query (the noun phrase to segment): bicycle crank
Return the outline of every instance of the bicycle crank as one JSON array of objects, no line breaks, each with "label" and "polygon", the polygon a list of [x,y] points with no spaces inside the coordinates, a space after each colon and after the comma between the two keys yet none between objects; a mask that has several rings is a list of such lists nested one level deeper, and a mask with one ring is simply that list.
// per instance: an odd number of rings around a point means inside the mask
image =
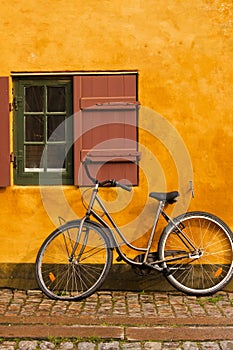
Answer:
[{"label": "bicycle crank", "polygon": [[[153,253],[149,253],[147,259],[146,263],[138,266],[136,265],[132,265],[132,267],[135,273],[140,276],[145,276],[151,273],[151,271],[154,269],[152,264],[151,268],[149,265],[150,264],[158,260],[159,256],[158,257],[158,252],[151,252]],[[142,263],[144,262],[145,254],[141,254],[139,255],[138,255],[133,259],[135,262]]]}]

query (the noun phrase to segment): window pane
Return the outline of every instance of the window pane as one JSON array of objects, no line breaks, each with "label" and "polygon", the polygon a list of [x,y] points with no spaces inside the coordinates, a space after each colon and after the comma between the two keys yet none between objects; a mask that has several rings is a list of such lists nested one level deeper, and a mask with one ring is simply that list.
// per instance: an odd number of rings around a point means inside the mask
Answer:
[{"label": "window pane", "polygon": [[43,116],[27,115],[29,116],[25,116],[25,141],[43,141],[44,139],[44,129]]},{"label": "window pane", "polygon": [[30,168],[30,171],[33,171],[33,169],[38,172],[40,167],[41,169],[41,165],[40,164],[43,152],[44,146],[42,145],[26,145],[25,148],[25,168],[28,169]]},{"label": "window pane", "polygon": [[65,95],[65,87],[49,87],[51,86],[47,87],[47,111],[50,112],[63,112],[66,110]]},{"label": "window pane", "polygon": [[31,86],[25,88],[25,111],[28,112],[43,112],[44,91],[44,86]]},{"label": "window pane", "polygon": [[53,116],[47,116],[47,140],[51,142],[52,141],[65,141],[65,116],[61,115],[57,115]]},{"label": "window pane", "polygon": [[61,145],[48,145],[47,152],[47,168],[50,169],[64,169],[65,167],[65,150],[66,146],[63,144]]}]

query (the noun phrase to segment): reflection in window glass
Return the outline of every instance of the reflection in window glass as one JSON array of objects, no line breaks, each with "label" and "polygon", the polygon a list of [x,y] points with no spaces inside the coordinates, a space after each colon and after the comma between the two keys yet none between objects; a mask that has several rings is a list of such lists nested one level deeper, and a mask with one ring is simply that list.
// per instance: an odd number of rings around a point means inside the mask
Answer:
[{"label": "reflection in window glass", "polygon": [[43,141],[44,139],[44,128],[43,115],[28,115],[26,116],[25,117],[25,140],[26,142],[33,141]]},{"label": "reflection in window glass", "polygon": [[25,87],[25,111],[28,112],[43,112],[44,92],[44,86],[28,86],[30,87]]},{"label": "reflection in window glass", "polygon": [[58,144],[54,145],[48,145],[47,148],[47,167],[49,172],[49,169],[65,169],[65,157],[66,159],[65,150],[66,146],[63,144],[60,145]]},{"label": "reflection in window glass", "polygon": [[41,166],[41,162],[44,146],[42,145],[25,145],[25,165],[26,171],[40,171],[38,170],[43,168]]},{"label": "reflection in window glass", "polygon": [[52,141],[65,141],[65,115],[51,115],[47,117],[47,140],[51,142]]},{"label": "reflection in window glass", "polygon": [[47,89],[47,111],[50,112],[63,112],[66,110],[65,91],[65,87],[56,87],[48,86]]}]

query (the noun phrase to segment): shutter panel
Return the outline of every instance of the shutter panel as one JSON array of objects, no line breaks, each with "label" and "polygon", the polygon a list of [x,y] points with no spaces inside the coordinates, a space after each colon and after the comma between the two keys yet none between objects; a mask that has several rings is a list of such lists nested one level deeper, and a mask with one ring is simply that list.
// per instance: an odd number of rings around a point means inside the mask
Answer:
[{"label": "shutter panel", "polygon": [[89,185],[90,183],[82,168],[81,163],[87,155],[91,159],[93,163],[89,166],[91,174],[100,181],[114,178],[117,180],[126,179],[133,184],[137,184],[138,180],[137,157],[138,157],[137,146],[137,115],[138,105],[136,97],[136,75],[107,75],[103,76],[82,76],[74,77],[74,106],[75,116],[74,120],[75,138],[74,152],[75,162],[75,185]]},{"label": "shutter panel", "polygon": [[0,187],[5,187],[10,185],[10,157],[9,126],[9,81],[8,77],[0,77]]}]

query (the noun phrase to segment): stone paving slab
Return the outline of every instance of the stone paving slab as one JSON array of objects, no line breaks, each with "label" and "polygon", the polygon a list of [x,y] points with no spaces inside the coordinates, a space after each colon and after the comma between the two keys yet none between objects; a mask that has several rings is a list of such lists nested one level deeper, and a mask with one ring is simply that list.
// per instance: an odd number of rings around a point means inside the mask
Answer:
[{"label": "stone paving slab", "polygon": [[173,328],[169,327],[126,327],[125,339],[132,341],[138,340],[137,341],[149,340],[147,339],[160,341],[161,340],[167,340],[172,339],[173,341],[180,340],[190,340],[194,341],[213,340],[232,340],[233,336],[233,327],[206,327],[194,326],[186,327],[188,326],[177,327],[175,324]]},{"label": "stone paving slab", "polygon": [[179,326],[186,325],[218,326],[233,326],[233,318],[219,317],[218,318],[209,316],[203,317],[204,316],[198,317],[187,318],[177,317],[170,318],[160,317],[129,317],[125,316],[115,317],[105,317],[81,316],[79,317],[75,316],[71,317],[67,316],[44,316],[43,318],[35,316],[0,316],[0,324],[8,324],[6,325],[17,324],[32,325],[41,324],[43,319],[43,324],[54,325],[58,324],[81,325],[101,325],[105,324],[112,325],[121,325],[142,326],[175,325]]},{"label": "stone paving slab", "polygon": [[0,336],[6,338],[48,338],[52,337],[79,338],[90,338],[115,339],[124,339],[124,327],[116,326],[99,326],[67,325],[37,325],[32,326],[28,325],[12,325],[0,326]]},{"label": "stone paving slab", "polygon": [[193,341],[216,340],[232,340],[233,336],[233,327],[222,327],[185,326],[162,327],[160,326],[149,327],[113,326],[94,326],[72,325],[73,326],[65,325],[36,325],[32,326],[18,325],[10,325],[0,326],[0,337],[5,338],[57,338],[61,337],[66,338],[88,338],[113,339],[129,341],[144,341],[148,340],[159,341],[178,340],[183,341],[188,340]]}]

